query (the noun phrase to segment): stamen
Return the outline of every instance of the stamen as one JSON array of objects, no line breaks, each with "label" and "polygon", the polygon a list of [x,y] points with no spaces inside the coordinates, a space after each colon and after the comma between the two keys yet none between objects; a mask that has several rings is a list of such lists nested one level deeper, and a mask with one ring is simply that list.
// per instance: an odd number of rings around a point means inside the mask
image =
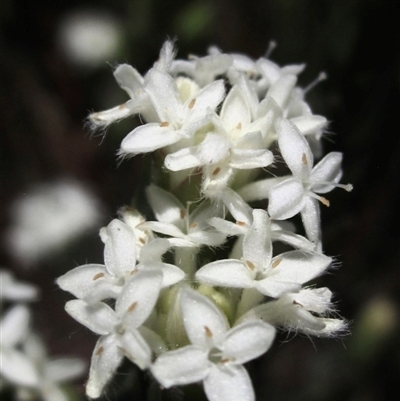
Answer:
[{"label": "stamen", "polygon": [[127,107],[126,104],[126,103],[119,105],[118,108],[119,109],[121,110]]},{"label": "stamen", "polygon": [[131,270],[129,274],[132,275],[136,274],[138,271],[136,268],[132,270],[132,272]]},{"label": "stamen", "polygon": [[169,126],[169,122],[165,121],[160,123],[160,127],[168,127]]},{"label": "stamen", "polygon": [[242,221],[236,221],[236,224],[239,226],[246,226],[246,223]]},{"label": "stamen", "polygon": [[277,46],[277,45],[276,41],[272,40],[269,43],[267,50],[265,54],[265,58],[267,58],[267,60],[273,51]]},{"label": "stamen", "polygon": [[309,91],[315,87],[318,83],[323,81],[327,79],[327,75],[325,72],[321,72],[316,79],[309,84],[304,90],[304,94],[308,93]]},{"label": "stamen", "polygon": [[191,229],[193,229],[197,227],[199,225],[197,223],[193,223],[188,227]]},{"label": "stamen", "polygon": [[180,209],[180,218],[183,219],[185,218],[186,212],[184,209]]},{"label": "stamen", "polygon": [[242,128],[242,124],[240,121],[236,127],[236,129],[241,130]]},{"label": "stamen", "polygon": [[144,239],[141,237],[139,238],[139,242],[143,244],[144,245],[146,243]]},{"label": "stamen", "polygon": [[95,355],[98,356],[99,356],[103,353],[104,349],[103,345],[102,347],[101,345],[98,350],[97,350]]},{"label": "stamen", "polygon": [[245,262],[247,266],[248,266],[250,270],[254,270],[255,269],[255,265],[250,261],[246,260],[248,261]]},{"label": "stamen", "polygon": [[303,153],[302,156],[302,163],[305,165],[309,164],[308,163],[307,158],[305,153]]}]

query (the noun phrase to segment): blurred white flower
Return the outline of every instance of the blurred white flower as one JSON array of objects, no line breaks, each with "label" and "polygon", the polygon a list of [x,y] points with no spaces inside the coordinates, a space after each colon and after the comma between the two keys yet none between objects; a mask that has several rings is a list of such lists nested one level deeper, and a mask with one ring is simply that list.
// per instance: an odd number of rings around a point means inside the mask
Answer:
[{"label": "blurred white flower", "polygon": [[63,247],[66,243],[85,231],[96,226],[100,221],[100,211],[99,202],[91,192],[80,184],[72,181],[60,181],[39,186],[17,199],[12,206],[11,214],[12,218],[12,223],[6,235],[9,246],[9,250],[16,260],[28,266],[34,265],[40,259]]},{"label": "blurred white flower", "polygon": [[12,273],[4,269],[0,269],[0,301],[4,299],[8,301],[29,301],[36,300],[38,295],[38,288],[31,284],[17,281],[14,277]]},{"label": "blurred white flower", "polygon": [[117,50],[121,39],[121,30],[117,20],[112,15],[92,9],[81,11],[76,11],[66,16],[60,23],[58,35],[58,40],[61,47],[68,59],[75,64],[86,67],[95,67],[107,61],[111,61],[111,58],[115,56]]}]

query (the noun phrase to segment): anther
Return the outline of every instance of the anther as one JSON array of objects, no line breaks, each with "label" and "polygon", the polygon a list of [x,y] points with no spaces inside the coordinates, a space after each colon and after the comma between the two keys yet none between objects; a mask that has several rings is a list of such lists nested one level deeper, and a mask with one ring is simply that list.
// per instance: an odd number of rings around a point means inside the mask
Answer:
[{"label": "anther", "polygon": [[120,105],[119,104],[118,109],[122,110],[122,109],[126,108],[126,103]]},{"label": "anther", "polygon": [[221,170],[220,166],[219,168],[218,166],[212,173],[213,176],[217,175]]},{"label": "anther", "polygon": [[99,279],[105,276],[105,274],[103,273],[99,273],[95,275],[92,280],[94,281]]},{"label": "anther", "polygon": [[247,266],[248,266],[250,270],[254,270],[255,269],[255,265],[250,261],[246,260],[248,261],[245,262]]},{"label": "anther", "polygon": [[100,346],[96,352],[95,354],[96,356],[100,356],[103,352],[104,351],[104,347],[102,346]]},{"label": "anther", "polygon": [[303,153],[302,156],[302,163],[305,165],[309,164],[308,163],[307,158],[305,153]]},{"label": "anther", "polygon": [[239,226],[246,226],[246,223],[242,221],[236,221],[236,224]]},{"label": "anther", "polygon": [[196,99],[192,99],[188,106],[189,109],[192,109],[194,106],[196,102]]},{"label": "anther", "polygon": [[136,301],[132,303],[127,310],[127,312],[132,312],[137,306],[138,302]]},{"label": "anther", "polygon": [[212,331],[208,328],[210,327],[204,326],[205,333],[206,337],[211,338],[213,336]]},{"label": "anther", "polygon": [[169,122],[165,121],[160,123],[160,127],[168,127],[169,126]]},{"label": "anther", "polygon": [[282,261],[283,260],[282,257],[277,258],[273,263],[272,262],[271,268],[276,268]]},{"label": "anther", "polygon": [[183,219],[185,218],[186,213],[184,209],[180,209],[180,218]]}]

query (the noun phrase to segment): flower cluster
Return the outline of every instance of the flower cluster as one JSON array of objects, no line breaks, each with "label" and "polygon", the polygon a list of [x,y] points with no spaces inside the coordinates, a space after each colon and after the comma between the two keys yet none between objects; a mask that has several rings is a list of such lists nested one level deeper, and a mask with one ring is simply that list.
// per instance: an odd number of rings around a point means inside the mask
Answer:
[{"label": "flower cluster", "polygon": [[[123,208],[119,217],[99,232],[104,245],[104,265],[90,264],[77,267],[58,279],[58,285],[78,298],[67,303],[66,310],[74,318],[100,336],[93,353],[86,393],[91,398],[99,398],[124,357],[143,369],[147,369],[163,387],[202,382],[209,401],[253,401],[255,397],[250,378],[243,364],[265,353],[272,344],[277,328],[299,331],[309,335],[332,336],[345,329],[345,321],[332,317],[331,290],[308,285],[312,280],[325,272],[332,263],[332,258],[323,254],[320,224],[320,203],[329,207],[329,200],[322,196],[338,186],[350,191],[352,186],[340,184],[342,154],[331,152],[314,165],[314,158],[321,155],[320,141],[328,122],[324,117],[313,114],[304,98],[307,91],[295,86],[303,65],[280,67],[265,57],[255,60],[243,55],[223,53],[211,47],[208,56],[177,60],[173,43],[168,41],[163,46],[159,59],[144,76],[127,64],[117,66],[113,76],[130,97],[126,103],[105,111],[91,114],[90,120],[94,128],[104,128],[114,122],[138,113],[145,122],[123,138],[119,152],[121,158],[153,152],[153,169],[159,172],[145,191],[154,216],[146,219],[135,209]],[[298,234],[289,218],[300,213],[303,224]],[[222,256],[215,260],[209,249],[217,247]],[[286,169],[282,175],[276,167],[279,161]]]},{"label": "flower cluster", "polygon": [[15,389],[15,399],[19,401],[41,400],[48,401],[67,401],[71,399],[60,385],[81,376],[85,369],[85,364],[81,359],[64,357],[50,360],[43,342],[39,335],[31,332],[31,313],[25,302],[37,300],[38,289],[30,284],[17,281],[9,271],[1,269],[0,274],[1,287],[0,304],[3,308],[3,303],[12,303],[5,313],[0,322],[0,330],[1,334],[0,341],[0,376],[1,382],[0,391],[8,387]]}]

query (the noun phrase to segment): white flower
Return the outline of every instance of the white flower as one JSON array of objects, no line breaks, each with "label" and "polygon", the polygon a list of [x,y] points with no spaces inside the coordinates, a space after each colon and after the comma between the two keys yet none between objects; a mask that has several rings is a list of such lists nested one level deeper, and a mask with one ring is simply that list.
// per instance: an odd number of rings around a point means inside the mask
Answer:
[{"label": "white flower", "polygon": [[37,299],[38,295],[38,288],[31,284],[17,281],[14,277],[12,273],[4,269],[0,269],[0,284],[1,288],[0,295],[0,300],[15,301],[32,301]]},{"label": "white flower", "polygon": [[268,211],[272,219],[282,220],[290,218],[300,212],[308,238],[318,244],[320,240],[320,222],[318,201],[329,207],[329,201],[316,193],[327,193],[335,187],[341,187],[351,192],[352,187],[338,184],[342,174],[341,166],[342,154],[337,152],[330,152],[313,168],[313,155],[307,141],[292,123],[284,119],[279,119],[277,123],[278,141],[282,156],[293,174],[293,178],[286,179],[270,189]]},{"label": "white flower", "polygon": [[254,288],[263,294],[275,298],[279,297],[288,292],[294,292],[299,290],[303,284],[320,275],[331,263],[332,259],[322,254],[316,253],[308,253],[300,251],[291,251],[272,257],[272,242],[270,234],[270,223],[267,213],[262,210],[255,210],[253,225],[243,239],[243,256],[242,260],[229,259],[216,261],[203,266],[195,275],[198,280],[212,285],[237,288]]},{"label": "white flower", "polygon": [[202,381],[209,401],[251,401],[255,399],[253,388],[248,374],[242,365],[266,352],[272,343],[276,330],[271,326],[260,321],[246,322],[230,329],[225,317],[220,311],[210,300],[190,289],[186,288],[182,290],[180,297],[183,320],[191,345],[160,355],[150,369],[155,377],[164,387],[168,387]]},{"label": "white flower", "polygon": [[11,382],[17,385],[28,386],[35,386],[39,381],[38,373],[29,357],[21,351],[20,346],[27,337],[30,330],[30,313],[28,308],[23,305],[16,305],[9,310],[2,319],[0,325],[0,361],[0,372],[2,376]]},{"label": "white flower", "polygon": [[127,281],[139,270],[156,269],[162,272],[162,286],[165,287],[176,283],[184,278],[184,273],[176,266],[161,262],[161,255],[167,251],[170,246],[167,240],[159,239],[154,239],[141,249],[140,263],[136,265],[136,241],[134,232],[128,225],[119,220],[115,219],[102,231],[102,237],[105,242],[104,257],[105,265],[91,264],[80,266],[68,272],[57,279],[57,283],[63,290],[68,291],[77,297],[92,303],[107,298],[116,298]]},{"label": "white flower", "polygon": [[260,319],[275,326],[280,326],[285,329],[296,332],[300,332],[321,337],[331,337],[346,331],[347,325],[345,321],[341,319],[330,318],[325,315],[334,312],[331,301],[332,293],[328,288],[319,288],[315,289],[305,288],[296,293],[289,293],[284,295],[280,298],[255,307],[240,318],[240,322],[248,321],[250,319]]},{"label": "white flower", "polygon": [[217,246],[223,243],[226,236],[218,232],[208,224],[208,220],[215,214],[215,209],[212,204],[205,203],[197,208],[190,214],[177,198],[170,193],[152,184],[146,190],[150,204],[158,221],[149,221],[142,224],[139,228],[148,229],[170,236],[168,240],[172,247],[198,247],[202,245]]},{"label": "white flower", "polygon": [[7,234],[10,251],[15,258],[26,265],[33,265],[39,260],[55,251],[57,251],[79,235],[95,227],[100,222],[100,209],[98,199],[85,187],[80,183],[68,180],[62,180],[55,182],[41,185],[28,192],[14,202],[12,209],[12,224]]},{"label": "white flower", "polygon": [[157,122],[145,124],[136,128],[121,142],[120,155],[134,155],[153,151],[176,143],[183,139],[190,139],[196,132],[208,123],[212,114],[215,109],[222,101],[224,94],[224,86],[222,80],[216,81],[206,86],[193,96],[182,100],[176,83],[172,77],[165,72],[153,68],[147,73],[145,81],[145,89],[152,103],[157,114]]},{"label": "white flower", "polygon": [[23,344],[23,351],[30,361],[36,370],[38,379],[34,386],[25,386],[18,388],[18,394],[21,399],[36,399],[38,393],[43,401],[68,401],[70,398],[60,385],[64,383],[80,377],[86,368],[86,364],[80,359],[76,358],[62,357],[54,358],[48,356],[44,345],[41,339],[37,335],[31,334]]},{"label": "white flower", "polygon": [[[272,122],[272,112],[262,107],[254,119],[245,95],[240,87],[236,85],[230,91],[223,103],[220,116],[214,115],[212,120],[214,128],[206,134],[205,138],[197,145],[187,147],[166,156],[165,165],[169,170],[176,171],[197,167],[203,167],[203,193],[213,193],[226,187],[227,182],[235,169],[251,169],[265,167],[273,162],[272,152],[264,146],[263,141]],[[227,172],[228,176],[221,179],[220,171]]]},{"label": "white flower", "polygon": [[[228,209],[235,221],[235,222],[228,221],[218,217],[214,217],[209,220],[210,224],[226,235],[236,235],[243,236],[248,232],[252,225],[255,218],[257,218],[259,212],[253,209],[242,199],[238,193],[228,188],[222,194],[220,198]],[[280,241],[288,244],[294,247],[307,251],[311,251],[315,250],[315,245],[302,236],[294,233],[292,228],[289,223],[286,224],[274,222],[270,222],[267,227],[270,227],[270,231],[269,235],[272,241]]]},{"label": "white flower", "polygon": [[97,343],[92,356],[89,379],[86,388],[86,394],[93,399],[101,396],[103,389],[118,367],[124,356],[128,358],[142,369],[148,368],[151,361],[151,349],[138,329],[142,325],[152,312],[160,292],[162,280],[162,273],[154,270],[146,270],[137,272],[124,287],[116,301],[115,311],[105,303],[89,304],[82,300],[73,300],[66,303],[66,311],[76,320],[101,336]]},{"label": "white flower", "polygon": [[[114,76],[121,88],[127,92],[131,99],[125,103],[104,111],[92,113],[88,116],[93,129],[107,126],[112,123],[128,117],[132,115],[140,113],[143,118],[148,122],[157,121],[157,114],[146,90],[146,82],[144,77],[134,68],[127,64],[122,64],[117,67],[114,72]],[[166,41],[160,52],[159,62],[155,63],[154,68],[163,71],[169,68],[169,66],[174,56],[173,46],[172,42]]]}]

